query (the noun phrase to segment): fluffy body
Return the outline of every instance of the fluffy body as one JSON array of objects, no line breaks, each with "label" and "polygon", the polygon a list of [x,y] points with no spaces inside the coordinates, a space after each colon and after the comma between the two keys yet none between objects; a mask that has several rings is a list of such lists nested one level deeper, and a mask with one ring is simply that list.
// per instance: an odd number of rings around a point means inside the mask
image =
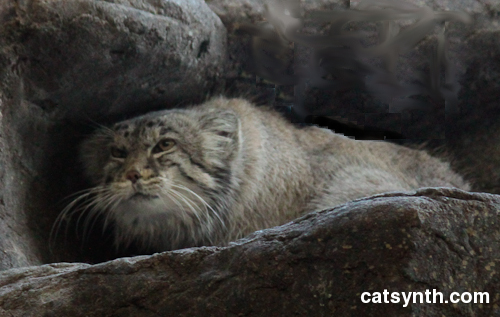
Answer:
[{"label": "fluffy body", "polygon": [[468,190],[468,184],[450,169],[449,165],[423,152],[384,142],[372,141],[357,141],[318,127],[297,128],[271,110],[254,106],[244,99],[215,98],[199,106],[154,112],[98,130],[82,144],[81,155],[86,173],[95,186],[74,201],[75,206],[86,197],[92,197],[83,207],[89,219],[96,214],[103,214],[107,223],[114,222],[116,245],[125,247],[133,241],[145,251],[159,251],[206,245],[222,245],[257,230],[282,224],[308,212],[332,207],[359,198],[390,191],[405,191],[423,187],[456,187]]}]

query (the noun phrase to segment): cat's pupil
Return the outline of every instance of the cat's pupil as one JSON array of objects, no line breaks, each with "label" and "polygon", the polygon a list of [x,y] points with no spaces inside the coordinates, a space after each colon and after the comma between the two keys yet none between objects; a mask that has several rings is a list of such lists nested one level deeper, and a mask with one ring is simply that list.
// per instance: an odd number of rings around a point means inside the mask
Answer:
[{"label": "cat's pupil", "polygon": [[162,146],[163,148],[167,148],[171,145],[171,141],[164,141],[162,142]]},{"label": "cat's pupil", "polygon": [[165,139],[165,140],[160,141],[155,149],[155,153],[166,151],[170,149],[174,146],[175,142],[174,141],[169,139]]}]

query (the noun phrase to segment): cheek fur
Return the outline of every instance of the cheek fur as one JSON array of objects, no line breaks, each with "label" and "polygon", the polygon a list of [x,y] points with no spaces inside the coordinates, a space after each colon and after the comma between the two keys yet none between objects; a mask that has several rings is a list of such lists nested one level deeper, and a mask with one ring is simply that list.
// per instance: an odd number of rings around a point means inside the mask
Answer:
[{"label": "cheek fur", "polygon": [[103,183],[110,183],[117,180],[120,176],[122,172],[120,171],[121,167],[122,166],[113,162],[109,162],[103,169]]}]

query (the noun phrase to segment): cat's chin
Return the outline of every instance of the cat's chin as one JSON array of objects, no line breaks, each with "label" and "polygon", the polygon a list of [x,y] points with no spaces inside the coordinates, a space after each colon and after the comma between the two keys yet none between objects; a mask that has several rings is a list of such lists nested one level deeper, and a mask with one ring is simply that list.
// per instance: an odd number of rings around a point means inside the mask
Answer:
[{"label": "cat's chin", "polygon": [[138,192],[134,194],[126,201],[140,201],[147,202],[151,200],[159,199],[160,198],[159,195],[152,195]]},{"label": "cat's chin", "polygon": [[140,194],[135,194],[127,199],[123,201],[114,208],[113,213],[118,217],[123,218],[127,218],[146,217],[158,214],[164,214],[169,212],[170,206],[157,196],[148,195]]}]

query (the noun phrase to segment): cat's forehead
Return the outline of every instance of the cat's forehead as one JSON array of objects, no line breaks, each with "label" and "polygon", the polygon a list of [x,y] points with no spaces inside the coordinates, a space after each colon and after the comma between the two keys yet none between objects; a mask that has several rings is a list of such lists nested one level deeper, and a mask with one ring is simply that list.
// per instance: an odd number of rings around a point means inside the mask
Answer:
[{"label": "cat's forehead", "polygon": [[157,112],[156,112],[117,123],[112,126],[112,129],[117,136],[123,137],[128,139],[141,138],[139,139],[150,138],[155,138],[168,133],[172,133],[183,134],[196,127],[196,123],[193,117],[184,111],[174,110]]}]

